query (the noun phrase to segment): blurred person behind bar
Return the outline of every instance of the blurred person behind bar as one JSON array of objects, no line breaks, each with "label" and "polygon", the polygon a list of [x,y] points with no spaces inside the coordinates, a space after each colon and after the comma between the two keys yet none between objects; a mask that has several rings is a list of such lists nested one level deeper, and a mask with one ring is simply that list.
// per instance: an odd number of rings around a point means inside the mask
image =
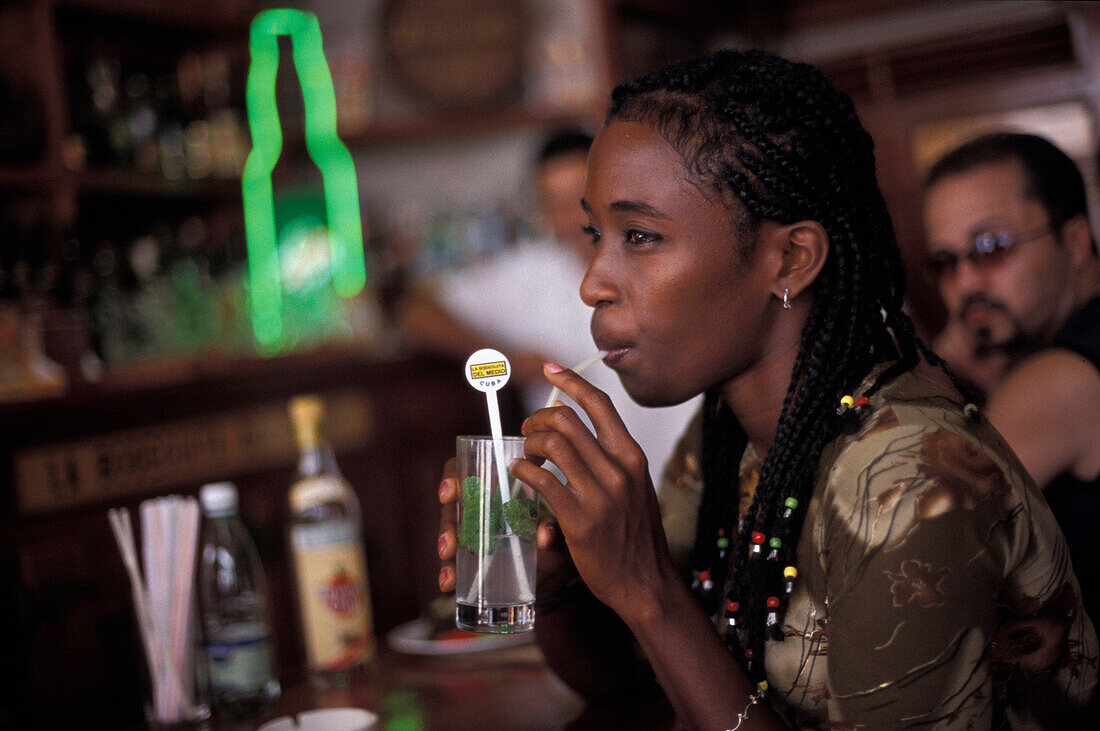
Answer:
[{"label": "blurred person behind bar", "polygon": [[[447,273],[413,288],[398,305],[399,320],[405,337],[412,344],[463,359],[478,348],[493,347],[507,354],[522,392],[527,413],[542,407],[552,388],[543,377],[542,366],[548,359],[573,365],[597,352],[588,328],[592,310],[580,299],[579,286],[594,251],[590,238],[583,232],[588,220],[581,206],[591,135],[581,130],[563,129],[548,135],[536,155],[534,177],[545,235],[518,243],[488,260]],[[585,372],[590,381],[608,394],[650,460],[650,472],[656,485],[678,439],[702,400],[696,399],[676,406],[656,409],[639,406],[626,393],[614,373],[599,363]],[[573,403],[563,393],[562,402]]]},{"label": "blurred person behind bar", "polygon": [[1005,437],[1044,493],[1066,536],[1089,616],[1100,617],[1100,398],[1100,260],[1088,221],[1084,181],[1073,160],[1049,141],[1031,134],[997,132],[974,139],[944,156],[931,168],[926,181],[924,211],[929,266],[948,311],[949,321],[934,347],[957,373],[985,392],[989,419]]}]

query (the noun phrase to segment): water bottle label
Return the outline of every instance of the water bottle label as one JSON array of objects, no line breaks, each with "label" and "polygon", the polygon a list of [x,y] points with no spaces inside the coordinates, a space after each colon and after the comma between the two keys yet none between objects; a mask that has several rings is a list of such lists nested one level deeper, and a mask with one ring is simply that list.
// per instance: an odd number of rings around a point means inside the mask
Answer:
[{"label": "water bottle label", "polygon": [[255,693],[263,690],[272,677],[267,634],[261,625],[243,625],[225,631],[211,638],[205,645],[209,663],[211,689],[216,693]]}]

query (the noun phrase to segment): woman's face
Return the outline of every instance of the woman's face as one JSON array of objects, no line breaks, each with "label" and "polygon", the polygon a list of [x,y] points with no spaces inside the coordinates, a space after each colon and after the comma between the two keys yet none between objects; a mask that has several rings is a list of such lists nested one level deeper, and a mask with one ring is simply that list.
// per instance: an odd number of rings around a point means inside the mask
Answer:
[{"label": "woman's face", "polygon": [[627,392],[640,404],[652,406],[675,404],[755,368],[766,350],[774,302],[762,262],[768,259],[759,252],[748,262],[741,260],[742,236],[732,224],[731,212],[716,196],[692,183],[678,153],[647,125],[635,122],[611,122],[599,134],[591,151],[583,204],[589,219],[596,251],[581,286],[581,299],[594,308],[591,329],[598,348],[610,351],[604,362],[617,372]]}]

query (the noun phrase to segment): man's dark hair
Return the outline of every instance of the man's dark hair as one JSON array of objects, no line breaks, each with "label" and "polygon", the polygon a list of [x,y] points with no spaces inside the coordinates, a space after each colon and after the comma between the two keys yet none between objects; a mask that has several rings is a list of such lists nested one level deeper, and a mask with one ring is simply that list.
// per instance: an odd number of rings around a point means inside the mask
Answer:
[{"label": "man's dark hair", "polygon": [[575,129],[565,129],[554,132],[544,142],[539,150],[535,160],[536,164],[540,166],[549,160],[554,158],[571,154],[587,154],[593,142],[593,136],[584,130],[577,128]]},{"label": "man's dark hair", "polygon": [[[841,433],[837,405],[883,362],[884,368],[864,396],[924,359],[939,365],[943,362],[921,342],[904,310],[905,274],[891,220],[877,183],[872,139],[862,126],[850,98],[834,89],[818,69],[760,52],[723,51],[675,64],[614,89],[607,120],[647,123],[678,152],[691,176],[726,201],[733,220],[746,219],[751,234],[763,220],[786,224],[808,219],[819,222],[829,234],[829,254],[814,284],[812,307],[804,329],[771,448],[764,460],[750,510],[738,530],[736,484],[746,436],[731,411],[722,404],[716,387],[707,390],[704,405],[702,463],[704,482],[694,553],[699,600],[710,614],[723,605],[747,635],[744,645],[731,629],[725,639],[752,677],[762,678],[764,639],[778,636],[787,603],[784,569],[795,564],[796,549],[822,450]],[[775,559],[749,559],[749,547],[760,534],[768,538],[763,553],[775,546]],[[744,236],[742,257],[752,257],[755,236]],[[730,571],[730,593],[721,597]],[[767,600],[778,599],[780,606],[773,609]]]},{"label": "man's dark hair", "polygon": [[933,165],[926,177],[925,185],[926,189],[943,179],[955,175],[969,172],[979,167],[1015,160],[1020,164],[1026,181],[1024,195],[1042,205],[1047,213],[1051,226],[1056,228],[1078,215],[1087,215],[1087,202],[1084,180],[1076,164],[1066,153],[1045,138],[1033,134],[1010,132],[995,132],[978,137],[951,151]]}]

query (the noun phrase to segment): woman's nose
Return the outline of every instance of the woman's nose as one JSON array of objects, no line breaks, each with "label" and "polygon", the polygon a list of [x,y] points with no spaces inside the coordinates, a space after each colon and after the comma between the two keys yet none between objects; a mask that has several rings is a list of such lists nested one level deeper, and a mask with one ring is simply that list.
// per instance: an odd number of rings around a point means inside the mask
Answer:
[{"label": "woman's nose", "polygon": [[611,259],[603,247],[598,247],[590,262],[588,268],[580,286],[580,293],[582,301],[587,305],[594,308],[601,304],[615,301],[618,297],[619,290],[613,277],[615,268]]}]

